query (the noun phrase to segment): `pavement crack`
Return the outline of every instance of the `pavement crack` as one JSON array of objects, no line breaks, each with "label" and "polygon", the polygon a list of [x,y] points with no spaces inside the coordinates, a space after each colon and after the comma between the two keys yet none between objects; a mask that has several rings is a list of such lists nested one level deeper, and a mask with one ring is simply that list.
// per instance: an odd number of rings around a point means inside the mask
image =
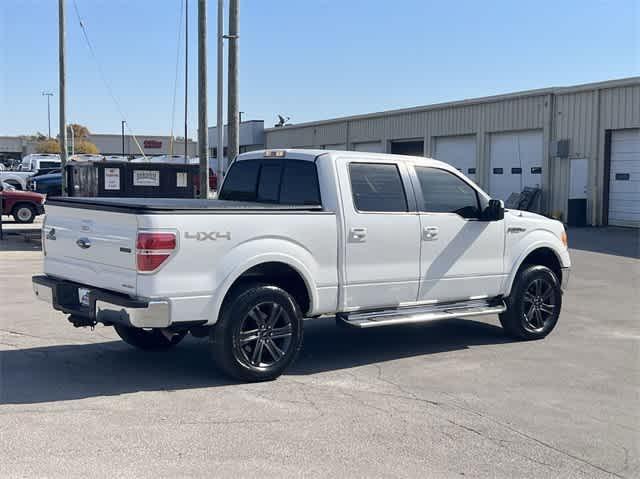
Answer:
[{"label": "pavement crack", "polygon": [[377,379],[382,382],[391,385],[404,394],[410,396],[405,399],[411,399],[425,403],[434,406],[440,406],[439,402],[419,397],[414,393],[403,386],[388,379],[383,377],[383,373],[382,366],[378,364],[374,364],[377,370]]}]

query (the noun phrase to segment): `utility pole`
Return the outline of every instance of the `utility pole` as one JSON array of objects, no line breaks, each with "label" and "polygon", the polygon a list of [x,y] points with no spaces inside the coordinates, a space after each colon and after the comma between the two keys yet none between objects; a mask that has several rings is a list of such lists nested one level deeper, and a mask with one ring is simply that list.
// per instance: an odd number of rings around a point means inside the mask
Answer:
[{"label": "utility pole", "polygon": [[43,90],[42,95],[47,97],[47,101],[48,121],[48,137],[50,140],[51,136],[51,127],[50,106],[50,99],[53,95],[53,93],[51,92],[44,92]]},{"label": "utility pole", "polygon": [[59,12],[59,133],[60,137],[59,140],[61,160],[62,182],[61,190],[62,196],[66,196],[68,187],[67,182],[67,174],[66,170],[67,156],[67,140],[66,117],[66,77],[65,54],[65,0],[58,0]]},{"label": "utility pole", "polygon": [[239,4],[239,0],[230,0],[229,7],[229,30],[227,38],[229,39],[228,75],[228,157],[231,162],[239,153],[239,113],[238,90],[238,50]]},{"label": "utility pole", "polygon": [[220,191],[220,186],[223,180],[224,171],[223,166],[224,135],[223,112],[223,96],[224,92],[223,69],[223,53],[224,41],[223,30],[224,26],[223,21],[223,0],[218,0],[217,17],[217,120],[216,124],[217,142],[216,156],[217,162],[216,177],[217,175],[217,191]]},{"label": "utility pole", "polygon": [[199,0],[198,3],[198,148],[200,171],[200,197],[207,200],[209,191],[208,142],[207,109],[207,0]]},{"label": "utility pole", "polygon": [[121,120],[121,133],[122,151],[122,155],[124,158],[125,154],[125,126],[126,122],[125,120]]},{"label": "utility pole", "polygon": [[184,153],[185,161],[188,157],[188,148],[187,144],[188,132],[188,128],[187,124],[188,118],[188,6],[189,0],[185,0],[185,84],[184,107]]}]

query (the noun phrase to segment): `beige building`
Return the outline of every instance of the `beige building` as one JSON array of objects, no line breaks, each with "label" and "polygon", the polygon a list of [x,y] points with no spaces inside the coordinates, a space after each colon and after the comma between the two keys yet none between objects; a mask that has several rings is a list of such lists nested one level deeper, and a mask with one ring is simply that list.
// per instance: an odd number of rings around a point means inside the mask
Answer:
[{"label": "beige building", "polygon": [[510,193],[520,191],[526,186],[542,188],[542,212],[567,220],[569,200],[581,200],[586,206],[586,223],[597,225],[640,226],[640,77],[582,85],[542,89],[306,123],[265,130],[266,148],[314,148],[358,150],[423,155],[449,162],[472,178],[495,197],[506,199]]},{"label": "beige building", "polygon": [[[171,153],[180,155],[184,154],[185,145],[183,140],[178,141],[168,136],[160,136],[136,135],[135,140],[133,136],[129,135],[124,135],[124,155],[129,156],[141,156],[141,149],[147,156],[160,155],[166,155]],[[106,155],[123,155],[122,135],[118,134],[90,134],[88,140],[97,146],[101,154]],[[189,158],[197,156],[197,143],[189,139],[187,142],[187,150]]]},{"label": "beige building", "polygon": [[[173,154],[184,155],[184,140],[172,140],[171,136],[143,135],[135,136],[140,147],[139,149],[131,135],[124,135],[124,156],[141,156],[141,149],[146,156],[167,155],[173,150]],[[18,137],[0,137],[0,159],[7,158],[14,158],[19,159],[24,155],[36,153],[37,141]],[[100,153],[107,156],[123,154],[123,143],[121,134],[90,134],[88,140],[96,145]],[[197,143],[189,139],[187,143],[188,157],[197,157]],[[69,135],[68,144],[71,150],[72,139]]]}]

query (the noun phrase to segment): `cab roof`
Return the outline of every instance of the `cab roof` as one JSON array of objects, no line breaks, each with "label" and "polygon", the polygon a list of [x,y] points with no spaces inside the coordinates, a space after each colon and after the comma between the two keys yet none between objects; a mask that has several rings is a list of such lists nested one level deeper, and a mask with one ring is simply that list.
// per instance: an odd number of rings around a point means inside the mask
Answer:
[{"label": "cab roof", "polygon": [[265,149],[240,154],[237,158],[238,161],[252,159],[262,159],[266,158],[279,159],[286,159],[286,158],[299,160],[314,161],[319,157],[325,155],[362,159],[363,158],[368,158],[379,161],[384,161],[405,162],[448,169],[455,169],[449,164],[431,158],[383,153],[377,153],[357,151],[331,150],[317,149]]}]

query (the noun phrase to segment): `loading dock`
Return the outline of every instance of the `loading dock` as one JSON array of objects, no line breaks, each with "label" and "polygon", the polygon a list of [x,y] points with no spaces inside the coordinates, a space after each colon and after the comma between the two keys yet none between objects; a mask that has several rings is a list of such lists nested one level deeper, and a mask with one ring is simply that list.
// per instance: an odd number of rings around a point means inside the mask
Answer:
[{"label": "loading dock", "polygon": [[610,146],[609,184],[608,205],[608,221],[609,225],[640,227],[640,128],[611,131]]},{"label": "loading dock", "polygon": [[495,198],[506,200],[510,194],[520,192],[526,187],[542,188],[543,138],[542,131],[521,131],[495,134],[491,134],[490,145],[490,178],[489,185],[490,194]]},{"label": "loading dock", "polygon": [[391,153],[396,154],[402,155],[419,156],[424,156],[424,140],[398,140],[391,142]]}]

